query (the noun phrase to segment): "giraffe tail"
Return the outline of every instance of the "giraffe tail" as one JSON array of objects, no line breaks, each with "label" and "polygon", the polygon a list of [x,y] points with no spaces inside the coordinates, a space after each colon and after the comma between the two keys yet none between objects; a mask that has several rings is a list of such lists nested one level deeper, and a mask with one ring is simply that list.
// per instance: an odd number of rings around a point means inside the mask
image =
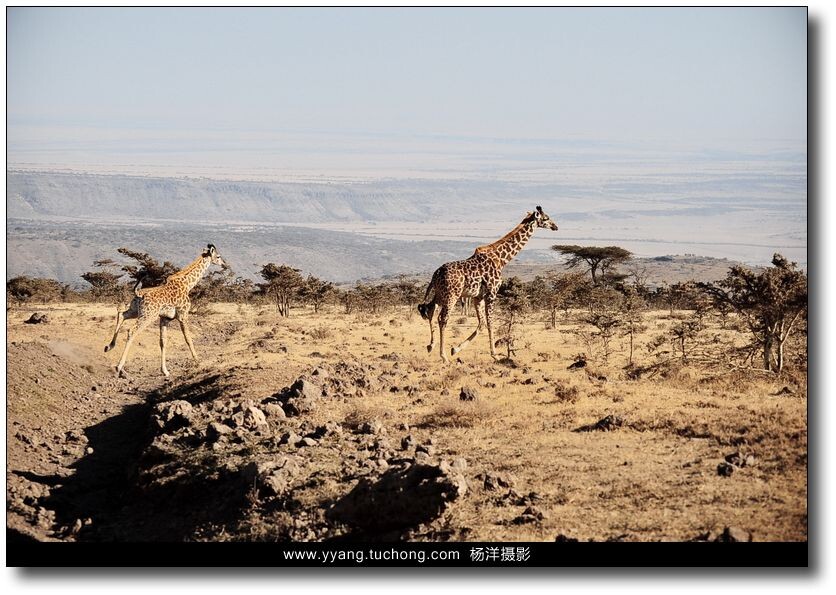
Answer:
[{"label": "giraffe tail", "polygon": [[417,308],[422,318],[429,320],[431,319],[434,311],[434,301],[435,285],[438,274],[438,271],[436,271],[425,293],[424,302],[426,303],[418,304]]}]

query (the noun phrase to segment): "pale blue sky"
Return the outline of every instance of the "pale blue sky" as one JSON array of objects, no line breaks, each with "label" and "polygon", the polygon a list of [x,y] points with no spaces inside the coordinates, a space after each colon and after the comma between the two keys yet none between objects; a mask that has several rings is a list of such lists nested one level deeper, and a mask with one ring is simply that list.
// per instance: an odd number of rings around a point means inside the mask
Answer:
[{"label": "pale blue sky", "polygon": [[7,80],[9,125],[258,130],[294,130],[520,138],[671,139],[710,144],[716,140],[806,139],[806,10],[802,8],[594,9],[239,9],[9,8],[7,12]]}]

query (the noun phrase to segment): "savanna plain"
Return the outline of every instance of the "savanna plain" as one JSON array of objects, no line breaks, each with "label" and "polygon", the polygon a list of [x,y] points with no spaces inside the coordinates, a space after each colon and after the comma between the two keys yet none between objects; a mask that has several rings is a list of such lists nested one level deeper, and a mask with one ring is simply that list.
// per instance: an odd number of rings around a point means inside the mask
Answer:
[{"label": "savanna plain", "polygon": [[[191,325],[200,363],[193,362],[180,333],[172,325],[168,348],[169,380],[160,375],[157,329],[140,335],[122,378],[112,372],[125,340],[107,355],[101,351],[113,331],[115,303],[26,303],[7,312],[7,433],[8,437],[7,516],[10,539],[84,541],[131,540],[265,540],[681,541],[702,540],[806,541],[807,537],[807,363],[790,365],[781,374],[709,364],[653,342],[693,312],[664,309],[642,313],[642,329],[634,338],[634,365],[628,366],[628,337],[613,336],[607,356],[593,347],[576,310],[560,311],[553,324],[548,314],[529,312],[518,320],[513,353],[499,345],[500,360],[491,359],[484,333],[447,365],[426,350],[429,330],[413,306],[387,305],[374,312],[344,309],[340,304],[294,308],[283,318],[271,304],[208,303],[192,316]],[[747,343],[746,333],[730,316],[728,324],[710,316],[700,331],[707,342]],[[457,344],[477,326],[473,313],[456,312],[447,330]],[[36,310],[49,318],[47,324],[25,324]]]}]

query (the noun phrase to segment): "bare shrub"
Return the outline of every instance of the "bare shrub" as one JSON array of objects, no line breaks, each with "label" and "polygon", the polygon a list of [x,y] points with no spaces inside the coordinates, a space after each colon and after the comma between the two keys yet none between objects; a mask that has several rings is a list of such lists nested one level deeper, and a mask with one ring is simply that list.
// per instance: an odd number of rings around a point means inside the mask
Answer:
[{"label": "bare shrub", "polygon": [[564,403],[573,403],[577,402],[580,396],[580,391],[577,386],[568,384],[561,382],[556,382],[554,392],[557,401]]},{"label": "bare shrub", "polygon": [[429,428],[465,428],[477,426],[492,414],[493,407],[484,402],[485,401],[460,401],[441,404],[423,418],[420,425]]},{"label": "bare shrub", "polygon": [[395,412],[392,409],[379,404],[356,404],[346,416],[343,425],[349,429],[356,430],[365,424],[377,421],[378,422],[392,418]]},{"label": "bare shrub", "polygon": [[322,326],[307,330],[307,335],[313,339],[319,341],[327,340],[332,337],[332,332],[329,328]]}]

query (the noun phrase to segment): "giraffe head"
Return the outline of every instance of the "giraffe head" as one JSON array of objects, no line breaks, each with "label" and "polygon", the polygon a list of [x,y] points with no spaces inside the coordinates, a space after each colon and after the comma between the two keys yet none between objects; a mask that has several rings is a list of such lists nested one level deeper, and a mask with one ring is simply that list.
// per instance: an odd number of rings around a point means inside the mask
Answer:
[{"label": "giraffe head", "polygon": [[543,211],[541,206],[537,206],[533,214],[537,227],[548,229],[553,231],[557,231],[558,227],[557,223],[550,219],[550,217]]},{"label": "giraffe head", "polygon": [[225,262],[222,258],[213,244],[208,244],[206,250],[202,253],[203,258],[210,258],[211,263],[223,267],[225,266]]}]

